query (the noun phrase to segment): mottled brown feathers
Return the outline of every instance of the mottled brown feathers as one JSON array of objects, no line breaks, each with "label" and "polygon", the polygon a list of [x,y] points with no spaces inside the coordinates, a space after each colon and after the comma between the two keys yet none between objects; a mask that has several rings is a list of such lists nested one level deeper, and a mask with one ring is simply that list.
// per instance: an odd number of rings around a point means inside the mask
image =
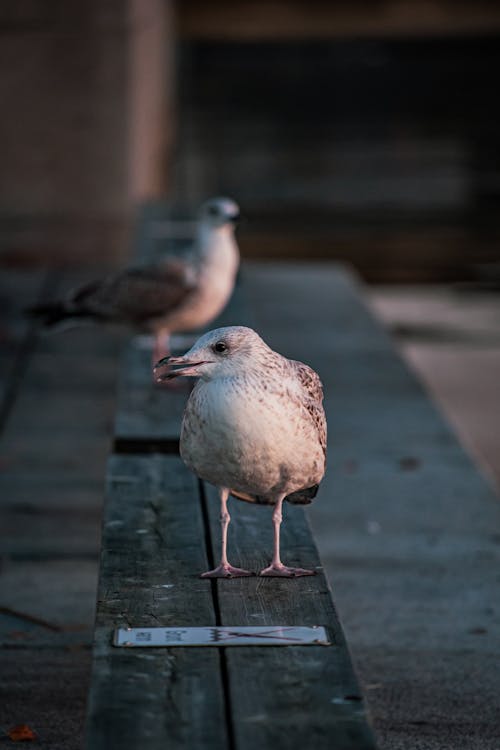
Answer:
[{"label": "mottled brown feathers", "polygon": [[288,360],[300,382],[309,395],[311,399],[321,404],[323,400],[323,389],[321,381],[317,373],[309,366],[299,361],[293,360]]},{"label": "mottled brown feathers", "polygon": [[169,259],[163,265],[140,268],[131,268],[97,282],[90,283],[76,292],[70,303],[73,310],[85,312],[101,319],[126,321],[138,325],[166,314],[184,300],[193,288],[193,284],[187,273],[185,264],[176,259]]},{"label": "mottled brown feathers", "polygon": [[324,455],[326,456],[326,449],[327,429],[325,413],[322,405],[324,393],[321,381],[317,373],[307,365],[299,361],[292,360],[288,360],[301,384],[309,398],[304,399],[303,403],[304,407],[308,412],[316,427],[318,438],[322,447]]}]

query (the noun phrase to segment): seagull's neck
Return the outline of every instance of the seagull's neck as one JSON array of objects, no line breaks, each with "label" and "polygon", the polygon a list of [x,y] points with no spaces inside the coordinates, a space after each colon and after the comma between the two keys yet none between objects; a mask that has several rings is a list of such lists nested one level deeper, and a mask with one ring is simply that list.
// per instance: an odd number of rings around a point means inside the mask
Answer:
[{"label": "seagull's neck", "polygon": [[227,272],[231,270],[236,271],[239,261],[239,254],[237,245],[234,236],[233,228],[228,224],[221,227],[213,227],[201,222],[198,228],[197,240],[197,244],[200,266],[205,270],[212,270],[216,271],[221,269]]}]

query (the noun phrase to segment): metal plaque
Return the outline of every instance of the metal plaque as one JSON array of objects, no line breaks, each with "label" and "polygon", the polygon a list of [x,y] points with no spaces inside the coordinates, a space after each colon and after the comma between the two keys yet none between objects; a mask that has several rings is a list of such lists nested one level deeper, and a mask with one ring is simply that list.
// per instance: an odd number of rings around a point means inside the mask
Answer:
[{"label": "metal plaque", "polygon": [[117,628],[114,632],[113,645],[119,647],[174,647],[207,646],[223,647],[230,646],[260,646],[321,645],[326,646],[331,645],[324,627],[320,626],[212,626],[210,627],[194,627],[178,628],[174,627],[136,628]]}]

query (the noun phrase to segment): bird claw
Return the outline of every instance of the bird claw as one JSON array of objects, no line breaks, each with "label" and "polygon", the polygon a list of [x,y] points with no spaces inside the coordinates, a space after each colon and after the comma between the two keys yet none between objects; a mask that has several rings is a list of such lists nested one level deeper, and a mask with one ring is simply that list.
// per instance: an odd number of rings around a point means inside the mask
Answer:
[{"label": "bird claw", "polygon": [[278,565],[272,564],[260,571],[259,576],[264,577],[286,577],[291,578],[315,575],[317,571],[286,566],[282,564]]},{"label": "bird claw", "polygon": [[229,564],[221,564],[213,570],[200,574],[200,578],[225,578],[248,577],[256,575],[253,572],[243,569],[235,567]]}]

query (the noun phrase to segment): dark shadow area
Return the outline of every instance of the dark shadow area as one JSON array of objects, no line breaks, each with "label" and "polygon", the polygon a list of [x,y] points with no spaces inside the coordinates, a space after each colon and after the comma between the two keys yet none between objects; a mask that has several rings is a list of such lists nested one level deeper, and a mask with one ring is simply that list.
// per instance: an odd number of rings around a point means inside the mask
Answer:
[{"label": "dark shadow area", "polygon": [[178,83],[180,110],[177,171],[179,193],[194,202],[213,192],[237,195],[250,220],[242,231],[243,248],[250,257],[339,259],[353,263],[369,281],[426,281],[475,279],[480,265],[498,261],[500,173],[499,99],[493,95],[500,72],[500,47],[497,36],[486,37],[377,39],[370,40],[251,42],[184,41],[180,46]]}]

